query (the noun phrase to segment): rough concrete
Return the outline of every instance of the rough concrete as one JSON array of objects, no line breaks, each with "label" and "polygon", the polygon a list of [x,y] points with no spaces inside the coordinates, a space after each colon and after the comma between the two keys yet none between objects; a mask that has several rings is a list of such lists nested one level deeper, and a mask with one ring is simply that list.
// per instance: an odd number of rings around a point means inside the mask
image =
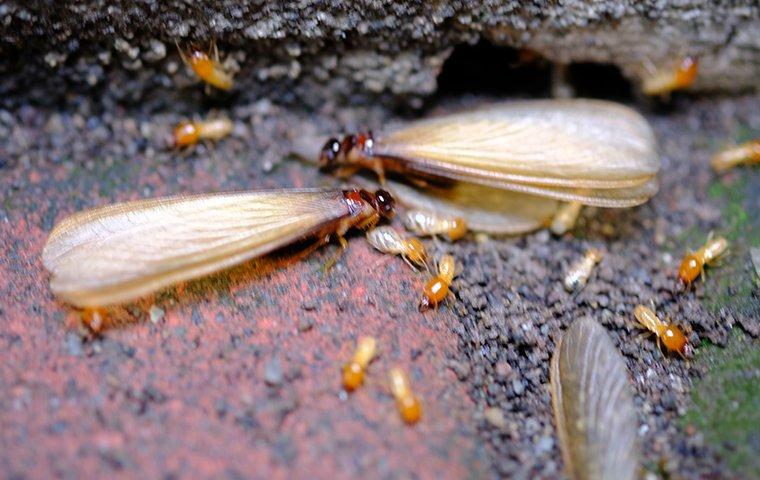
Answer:
[{"label": "rough concrete", "polygon": [[[417,310],[417,293],[424,281],[399,259],[379,256],[356,234],[339,264],[326,274],[319,269],[333,253],[329,248],[304,258],[284,255],[180,286],[112,312],[113,323],[98,337],[75,328],[77,313],[51,296],[39,255],[49,229],[68,213],[114,201],[186,192],[335,184],[308,166],[283,158],[301,136],[384,125],[410,116],[391,112],[398,103],[426,108],[412,115],[430,115],[504,97],[550,95],[548,68],[512,69],[513,50],[485,49],[503,59],[503,70],[484,88],[494,70],[479,71],[478,79],[441,69],[450,52],[478,39],[533,49],[563,61],[614,61],[630,76],[640,48],[650,55],[664,51],[657,41],[639,41],[638,29],[652,25],[673,49],[685,38],[706,50],[698,88],[746,88],[759,71],[756,6],[686,0],[610,9],[608,3],[522,4],[367,4],[360,13],[324,3],[190,6],[181,2],[101,4],[98,8],[43,3],[0,5],[0,93],[0,349],[0,446],[0,470],[13,476],[73,478],[100,475],[128,477],[310,477],[453,478],[469,477],[558,478],[562,465],[552,425],[547,380],[548,359],[559,334],[576,317],[587,314],[601,321],[625,354],[634,384],[647,472],[657,475],[731,478],[725,462],[697,428],[682,425],[693,381],[706,367],[659,353],[652,338],[641,337],[628,314],[636,303],[650,300],[687,331],[691,341],[724,343],[732,329],[741,328],[755,338],[760,333],[757,288],[748,293],[720,283],[722,268],[741,279],[752,271],[745,247],[734,248],[732,264],[714,269],[686,295],[673,292],[673,272],[684,249],[696,247],[711,229],[740,238],[756,229],[760,182],[757,170],[741,169],[718,179],[707,166],[711,152],[734,141],[760,136],[760,96],[725,98],[676,97],[664,110],[633,102],[629,84],[609,70],[583,69],[574,87],[590,96],[618,96],[652,120],[663,151],[663,190],[648,204],[628,211],[587,211],[574,233],[556,239],[544,231],[514,239],[468,238],[454,246],[444,245],[464,267],[454,284],[456,302],[422,316]],[[241,70],[233,94],[207,96],[180,65],[172,41],[206,40],[211,33]],[[236,124],[231,138],[181,154],[166,149],[165,138],[178,121],[213,111],[228,115]],[[339,371],[358,335],[378,335],[382,355],[371,367],[367,385],[353,395],[341,393]],[[386,370],[397,363],[408,371],[425,408],[422,422],[412,429],[401,424],[385,385]],[[572,298],[559,285],[566,267],[590,245],[607,253],[585,291]],[[743,301],[739,305],[705,306],[713,292]],[[716,186],[737,196],[732,201],[710,194]],[[449,88],[429,98],[439,79]],[[632,32],[624,50],[616,36]],[[366,103],[381,97],[395,101]]]},{"label": "rough concrete", "polygon": [[[307,0],[286,2],[262,1],[244,4],[233,0],[194,2],[145,0],[129,2],[11,2],[0,5],[1,94],[34,90],[38,81],[44,88],[34,92],[39,99],[57,100],[74,90],[113,94],[116,100],[139,102],[149,95],[161,95],[170,103],[178,101],[173,93],[192,80],[181,66],[174,42],[206,48],[211,38],[216,39],[228,67],[239,72],[235,98],[268,98],[280,101],[300,101],[316,107],[325,99],[340,99],[348,103],[384,96],[412,105],[436,90],[436,76],[453,48],[481,40],[515,48],[525,48],[557,63],[590,62],[616,64],[630,80],[639,80],[646,71],[643,64],[669,65],[684,54],[700,57],[700,74],[692,89],[734,91],[757,89],[760,70],[760,6],[754,1],[677,0],[633,2],[608,1],[522,2],[503,0],[488,1],[422,2],[375,1],[354,3],[337,0],[326,2]],[[119,89],[103,89],[106,83]]]},{"label": "rough concrete", "polygon": [[[699,301],[716,284],[699,283],[694,291],[681,295],[673,293],[673,275],[680,253],[711,230],[728,228],[721,215],[722,201],[707,195],[711,183],[737,189],[747,212],[758,207],[758,173],[735,171],[718,181],[708,169],[710,151],[742,135],[760,132],[760,98],[678,100],[670,113],[648,113],[663,143],[663,191],[648,204],[633,210],[588,212],[574,234],[554,239],[545,231],[514,239],[469,239],[445,248],[453,253],[464,268],[454,284],[457,302],[422,316],[417,310],[418,293],[424,281],[399,259],[379,256],[357,235],[339,265],[325,275],[318,270],[332,253],[328,250],[302,259],[287,257],[243,266],[200,282],[192,282],[114,312],[115,325],[96,338],[72,328],[78,314],[52,297],[38,256],[53,222],[78,209],[114,201],[183,192],[331,184],[333,180],[300,163],[282,159],[295,135],[308,130],[335,131],[339,125],[381,125],[391,118],[381,106],[335,110],[330,114],[308,115],[264,101],[233,106],[227,112],[236,122],[233,136],[212,147],[200,146],[184,155],[164,149],[164,136],[183,115],[170,110],[154,116],[152,106],[93,114],[92,99],[79,96],[71,109],[56,110],[30,105],[0,112],[3,205],[0,209],[0,337],[5,354],[0,370],[2,442],[0,465],[5,472],[35,477],[113,474],[154,477],[163,474],[238,477],[270,470],[277,476],[353,477],[370,474],[382,477],[460,478],[466,476],[558,477],[561,468],[546,385],[549,354],[562,328],[582,314],[601,320],[627,357],[636,391],[648,471],[728,477],[725,465],[696,431],[684,431],[677,420],[687,409],[691,380],[704,367],[659,353],[652,338],[641,337],[629,314],[635,304],[653,299],[664,313],[683,326],[696,346],[703,338],[721,344],[736,326],[758,335],[757,298],[747,310],[724,309],[712,314]],[[339,371],[358,335],[377,334],[383,351],[363,389],[349,397],[341,393]],[[408,370],[426,408],[422,422],[412,429],[401,424],[384,382],[387,369],[398,362]],[[588,287],[578,297],[567,296],[560,283],[566,266],[592,244],[607,253]],[[440,99],[430,113],[462,107],[461,98]],[[692,229],[699,234],[689,244],[683,234]]]}]

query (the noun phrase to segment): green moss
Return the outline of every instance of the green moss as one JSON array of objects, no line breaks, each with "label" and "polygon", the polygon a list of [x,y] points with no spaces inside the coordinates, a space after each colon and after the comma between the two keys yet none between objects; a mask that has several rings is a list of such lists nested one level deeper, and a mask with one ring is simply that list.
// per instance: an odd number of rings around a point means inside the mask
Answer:
[{"label": "green moss", "polygon": [[759,342],[736,330],[730,339],[727,348],[720,348],[712,345],[700,348],[695,361],[709,366],[706,375],[696,381],[692,393],[693,406],[682,419],[683,426],[692,425],[704,434],[706,442],[718,450],[729,466],[743,478],[760,478],[760,457],[757,453],[757,447],[760,440],[760,347]]},{"label": "green moss", "polygon": [[[751,268],[747,268],[749,261],[749,248],[760,246],[760,217],[756,214],[750,214],[759,197],[760,176],[755,168],[743,168],[742,174],[731,176],[734,180],[718,179],[709,187],[709,196],[720,206],[722,214],[722,225],[720,230],[713,233],[725,236],[730,241],[730,253],[717,265],[707,268],[703,303],[713,314],[726,306],[747,315],[760,314],[760,307],[756,299],[751,298],[754,287],[754,276]],[[705,240],[705,232],[695,244],[689,231],[682,236],[692,248]]]}]

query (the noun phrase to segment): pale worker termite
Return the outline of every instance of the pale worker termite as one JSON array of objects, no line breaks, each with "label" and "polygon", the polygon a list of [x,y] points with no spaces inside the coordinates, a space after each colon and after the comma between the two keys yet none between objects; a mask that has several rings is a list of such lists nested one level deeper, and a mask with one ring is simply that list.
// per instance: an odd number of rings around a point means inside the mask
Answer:
[{"label": "pale worker termite", "polygon": [[367,233],[367,240],[374,248],[384,253],[395,255],[400,255],[411,266],[415,268],[424,266],[427,259],[427,253],[425,247],[419,239],[415,238],[404,238],[396,230],[389,226],[382,226],[371,229]]},{"label": "pale worker termite", "polygon": [[229,136],[233,129],[233,125],[232,121],[226,118],[219,118],[200,121],[182,122],[174,129],[172,140],[172,147],[177,148],[193,146],[200,141],[207,140],[217,141]]},{"label": "pale worker termite", "polygon": [[569,231],[574,227],[582,208],[582,203],[575,201],[564,204],[560,207],[554,217],[550,226],[550,230],[557,235],[562,235]]},{"label": "pale worker termite", "polygon": [[215,41],[210,45],[213,52],[213,57],[207,53],[197,49],[192,49],[187,53],[183,52],[177,43],[177,46],[180,56],[185,64],[187,64],[200,79],[207,84],[223,90],[231,90],[234,84],[233,74],[225,69],[219,60],[219,56]]},{"label": "pale worker termite", "polygon": [[696,78],[698,70],[698,61],[695,57],[686,56],[674,64],[668,64],[660,68],[654,67],[649,61],[644,64],[646,70],[642,85],[642,90],[644,94],[652,96],[657,95],[666,95],[674,91],[685,89],[692,85]]},{"label": "pale worker termite", "polygon": [[602,258],[602,252],[593,248],[587,251],[583,257],[571,266],[567,273],[563,283],[565,288],[569,292],[575,292],[581,290],[586,284],[596,264],[600,262]]},{"label": "pale worker termite", "polygon": [[634,315],[639,324],[657,336],[658,345],[665,345],[666,349],[677,353],[685,358],[691,354],[691,348],[683,332],[676,325],[663,322],[656,314],[653,310],[643,305],[638,305],[634,310]]},{"label": "pale worker termite", "polygon": [[42,253],[43,265],[51,272],[50,289],[62,300],[81,308],[102,307],[131,301],[173,284],[207,275],[268,253],[302,239],[316,238],[318,242],[324,242],[334,235],[345,249],[344,234],[352,227],[365,228],[393,215],[394,199],[382,189],[374,193],[364,190],[285,189],[279,190],[205,194],[133,201],[80,212],[61,221],[52,231]]},{"label": "pale worker termite", "polygon": [[760,139],[756,139],[731,148],[726,149],[715,154],[711,160],[711,165],[716,172],[721,173],[739,165],[745,165],[760,164]]},{"label": "pale worker termite", "polygon": [[423,289],[423,294],[419,308],[421,311],[425,311],[432,307],[436,307],[441,302],[449,295],[450,290],[449,288],[456,274],[455,272],[456,264],[453,256],[447,254],[442,256],[438,262],[438,273],[427,282]]},{"label": "pale worker termite", "polygon": [[405,373],[400,368],[396,367],[389,372],[390,385],[391,391],[396,400],[398,411],[404,421],[408,424],[415,424],[421,417],[422,411],[421,402],[412,392],[410,387],[409,380]]},{"label": "pale worker termite", "polygon": [[405,212],[402,217],[403,222],[406,228],[418,235],[427,236],[444,235],[452,242],[462,238],[467,232],[467,222],[461,217],[443,215],[430,211],[413,209]]},{"label": "pale worker termite", "polygon": [[423,188],[433,188],[438,193],[455,187],[461,182],[553,199],[603,207],[630,207],[644,202],[657,192],[660,163],[652,130],[644,118],[625,106],[603,101],[578,99],[511,102],[483,107],[475,110],[418,121],[377,136],[367,133],[346,136],[342,141],[330,138],[320,153],[320,166],[342,175],[350,175],[361,169],[373,170],[383,184],[387,174]]},{"label": "pale worker termite", "polygon": [[343,370],[343,384],[345,389],[349,391],[355,390],[363,383],[365,374],[367,368],[374,358],[377,350],[377,340],[373,337],[361,337],[357,343],[357,347],[352,360],[344,365]]},{"label": "pale worker termite", "polygon": [[728,241],[723,237],[714,237],[710,234],[705,244],[695,252],[687,252],[681,262],[678,273],[678,281],[683,285],[687,287],[701,275],[704,273],[704,266],[713,264],[727,252],[729,247]]}]

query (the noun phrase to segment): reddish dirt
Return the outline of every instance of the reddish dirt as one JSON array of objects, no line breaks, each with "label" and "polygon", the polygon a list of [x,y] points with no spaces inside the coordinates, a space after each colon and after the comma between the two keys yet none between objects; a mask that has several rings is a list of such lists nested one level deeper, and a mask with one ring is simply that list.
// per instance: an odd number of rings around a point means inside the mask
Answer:
[{"label": "reddish dirt", "polygon": [[[52,297],[39,256],[51,225],[82,205],[134,198],[147,187],[153,194],[220,188],[218,178],[200,167],[188,175],[189,163],[173,169],[117,161],[117,178],[139,177],[139,183],[103,197],[92,176],[72,174],[71,165],[16,166],[0,180],[4,191],[11,190],[0,226],[0,295],[0,347],[5,352],[0,371],[0,422],[2,426],[0,468],[5,474],[39,478],[95,476],[184,477],[261,477],[334,478],[370,474],[383,477],[458,478],[481,470],[470,426],[472,404],[465,385],[444,365],[458,345],[451,327],[454,317],[445,307],[422,316],[415,307],[424,276],[413,272],[399,259],[382,257],[356,235],[338,265],[325,274],[320,269],[336,247],[308,256],[305,261],[289,258],[248,264],[208,279],[192,282],[111,313],[117,322],[97,337],[82,336],[75,327],[79,313]],[[380,356],[370,367],[365,386],[347,396],[341,389],[340,367],[352,354],[357,336],[374,334],[379,340]],[[412,427],[403,425],[387,387],[387,372],[392,365],[401,365],[411,376],[413,387],[424,403],[423,421]],[[166,311],[155,325],[147,317],[153,303]],[[183,184],[167,185],[164,174]],[[310,181],[291,177],[291,185]]]}]

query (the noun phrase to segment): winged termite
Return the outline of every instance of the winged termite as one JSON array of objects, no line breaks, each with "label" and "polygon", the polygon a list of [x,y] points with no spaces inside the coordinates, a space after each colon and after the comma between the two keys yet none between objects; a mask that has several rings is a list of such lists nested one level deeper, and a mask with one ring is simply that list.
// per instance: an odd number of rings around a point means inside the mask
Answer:
[{"label": "winged termite", "polygon": [[394,199],[381,189],[374,193],[364,190],[293,189],[193,195],[143,200],[112,205],[78,213],[60,222],[51,233],[42,254],[43,263],[51,273],[51,289],[57,296],[78,307],[100,307],[130,301],[175,283],[203,276],[268,253],[301,239],[314,238],[325,242],[334,234],[344,248],[346,244],[343,235],[352,227],[365,228],[394,213]]},{"label": "winged termite", "polygon": [[604,207],[627,207],[643,203],[656,193],[658,186],[656,176],[660,167],[653,132],[644,118],[627,107],[609,102],[577,99],[512,102],[415,122],[375,138],[371,132],[347,136],[341,141],[330,139],[320,153],[320,166],[345,176],[363,168],[373,169],[383,184],[387,173],[410,179],[418,185],[448,189],[462,182],[554,199]]}]

